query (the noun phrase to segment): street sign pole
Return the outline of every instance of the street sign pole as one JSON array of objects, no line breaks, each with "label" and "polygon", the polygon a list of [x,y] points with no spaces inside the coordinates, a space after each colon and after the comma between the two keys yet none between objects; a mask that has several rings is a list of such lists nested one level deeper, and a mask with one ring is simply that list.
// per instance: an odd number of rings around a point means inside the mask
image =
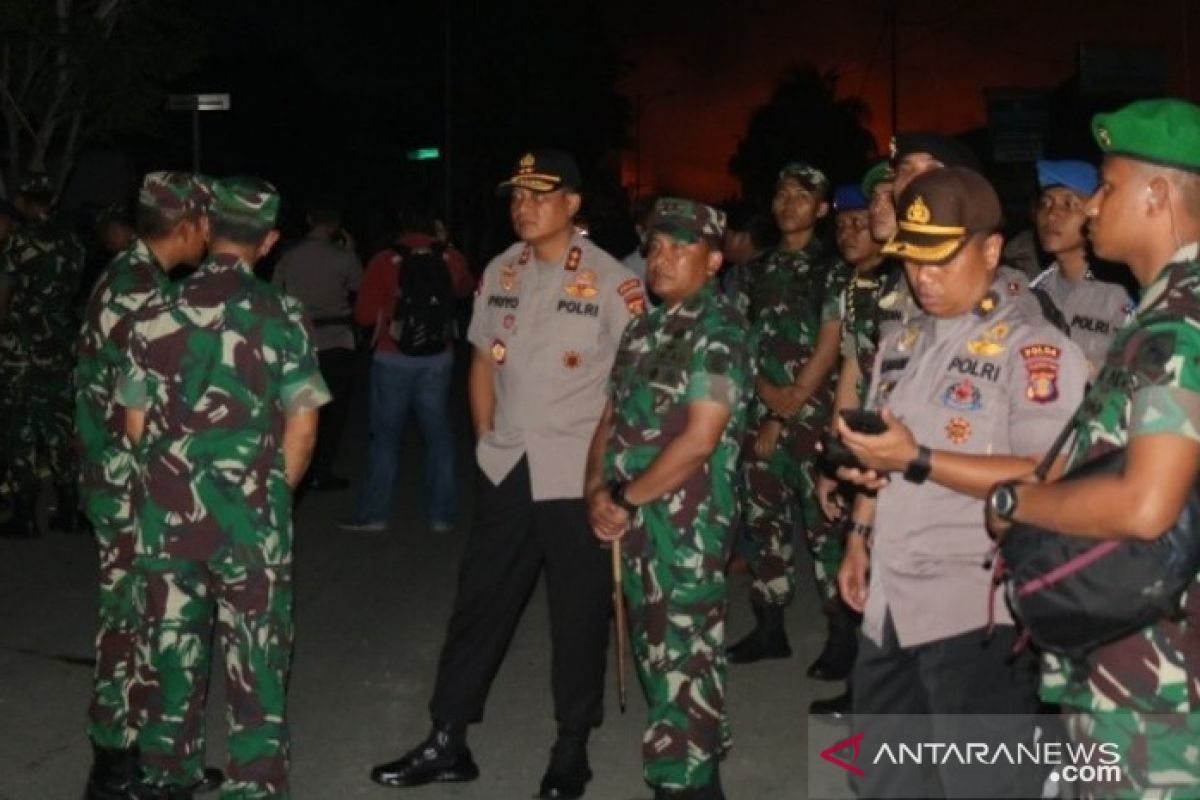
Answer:
[{"label": "street sign pole", "polygon": [[192,94],[168,95],[167,110],[174,111],[190,111],[192,115],[192,170],[199,173],[201,165],[201,140],[200,113],[206,111],[228,111],[231,107],[231,96],[227,93],[210,93],[206,94]]}]

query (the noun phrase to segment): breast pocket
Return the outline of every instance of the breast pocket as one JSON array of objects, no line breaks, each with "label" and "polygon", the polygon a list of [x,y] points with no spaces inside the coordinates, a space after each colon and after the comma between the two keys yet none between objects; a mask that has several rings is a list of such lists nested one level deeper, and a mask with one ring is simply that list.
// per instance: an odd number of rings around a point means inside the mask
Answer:
[{"label": "breast pocket", "polygon": [[1000,387],[994,383],[962,375],[945,375],[936,386],[932,404],[935,424],[932,434],[938,441],[933,447],[972,453],[987,452],[993,443],[995,420],[1005,417],[1007,413],[1002,406],[1005,401]]}]

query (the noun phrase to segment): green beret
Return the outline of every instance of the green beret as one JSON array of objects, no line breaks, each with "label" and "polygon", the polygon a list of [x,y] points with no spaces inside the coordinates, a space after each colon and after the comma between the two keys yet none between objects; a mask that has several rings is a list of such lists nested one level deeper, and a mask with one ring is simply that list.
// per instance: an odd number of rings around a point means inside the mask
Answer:
[{"label": "green beret", "polygon": [[882,160],[873,165],[864,175],[861,182],[861,188],[866,197],[870,198],[876,185],[883,182],[892,180],[894,177],[889,160]]},{"label": "green beret", "polygon": [[274,225],[280,207],[280,196],[273,185],[259,178],[247,176],[235,176],[214,181],[212,185],[213,202],[209,212],[212,217],[225,221],[247,224],[255,227],[268,228]]},{"label": "green beret", "polygon": [[178,217],[194,213],[207,211],[212,199],[211,191],[206,180],[200,176],[188,172],[170,171],[156,171],[145,175],[138,196],[138,205],[153,209],[169,217]]},{"label": "green beret", "polygon": [[1116,111],[1094,115],[1092,122],[1092,132],[1101,150],[1107,153],[1178,169],[1200,172],[1200,107],[1182,100],[1164,98],[1134,102]]}]

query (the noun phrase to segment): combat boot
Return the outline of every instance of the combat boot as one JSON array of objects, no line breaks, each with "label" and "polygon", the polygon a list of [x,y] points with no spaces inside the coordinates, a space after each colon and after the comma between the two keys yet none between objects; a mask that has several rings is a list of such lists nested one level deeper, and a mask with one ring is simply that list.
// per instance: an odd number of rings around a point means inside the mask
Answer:
[{"label": "combat boot", "polygon": [[857,634],[861,616],[839,601],[835,601],[827,615],[827,639],[820,655],[808,668],[807,675],[814,679],[826,681],[840,681],[849,677],[857,654]]},{"label": "combat boot", "polygon": [[792,653],[784,625],[784,605],[766,604],[756,600],[752,604],[752,609],[756,618],[756,627],[741,640],[727,649],[727,658],[730,663],[738,664],[751,663],[765,659],[778,659],[791,657]]},{"label": "combat boot", "polygon": [[654,800],[726,800],[720,781],[719,768],[715,767],[712,781],[709,785],[701,787],[675,788],[655,787]]},{"label": "combat boot", "polygon": [[36,519],[36,506],[37,494],[36,490],[22,490],[12,497],[12,512],[8,520],[0,526],[0,537],[7,538],[29,539],[36,538],[40,535]]},{"label": "combat boot", "polygon": [[557,739],[551,751],[550,762],[541,781],[537,797],[541,800],[573,800],[580,797],[584,794],[587,782],[593,777],[587,757],[588,728],[581,731],[565,729],[560,727]]},{"label": "combat boot", "polygon": [[102,747],[92,742],[94,756],[85,791],[84,800],[127,800],[138,779],[138,753],[136,748],[123,749]]},{"label": "combat boot", "polygon": [[456,724],[435,721],[433,728],[425,740],[396,760],[374,767],[370,774],[371,780],[381,785],[392,787],[415,787],[434,782],[466,782],[478,778],[479,771],[465,742],[465,726]]}]

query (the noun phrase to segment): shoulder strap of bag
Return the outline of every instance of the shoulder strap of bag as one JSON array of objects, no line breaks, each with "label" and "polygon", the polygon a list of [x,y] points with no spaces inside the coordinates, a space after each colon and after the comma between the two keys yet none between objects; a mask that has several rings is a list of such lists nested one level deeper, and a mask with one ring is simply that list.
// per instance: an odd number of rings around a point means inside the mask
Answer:
[{"label": "shoulder strap of bag", "polygon": [[1072,414],[1067,423],[1058,435],[1038,466],[1035,470],[1035,474],[1039,482],[1044,482],[1052,464],[1076,431],[1076,418],[1082,406],[1082,402],[1079,407]]}]

